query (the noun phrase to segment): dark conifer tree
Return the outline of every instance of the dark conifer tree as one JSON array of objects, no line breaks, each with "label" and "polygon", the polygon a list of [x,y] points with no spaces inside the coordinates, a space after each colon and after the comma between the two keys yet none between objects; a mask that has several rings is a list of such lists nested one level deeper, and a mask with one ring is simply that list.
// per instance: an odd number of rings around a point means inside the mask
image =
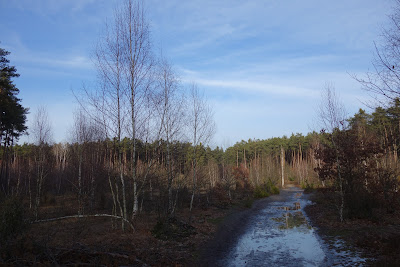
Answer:
[{"label": "dark conifer tree", "polygon": [[12,78],[19,77],[14,66],[9,66],[9,61],[6,57],[11,53],[1,48],[0,49],[0,139],[3,146],[8,146],[17,138],[26,131],[27,127],[25,126],[26,120],[26,114],[28,113],[28,109],[23,107],[20,103],[21,99],[17,97],[19,90],[13,83]]},{"label": "dark conifer tree", "polygon": [[9,149],[13,144],[15,140],[19,138],[21,134],[25,132],[27,128],[25,124],[26,122],[26,114],[28,113],[28,109],[23,107],[20,103],[21,99],[17,97],[19,90],[13,83],[12,78],[15,78],[19,76],[15,67],[9,65],[10,61],[6,57],[11,53],[1,48],[0,49],[0,137],[1,159],[0,176],[1,182],[7,176],[8,156]]}]

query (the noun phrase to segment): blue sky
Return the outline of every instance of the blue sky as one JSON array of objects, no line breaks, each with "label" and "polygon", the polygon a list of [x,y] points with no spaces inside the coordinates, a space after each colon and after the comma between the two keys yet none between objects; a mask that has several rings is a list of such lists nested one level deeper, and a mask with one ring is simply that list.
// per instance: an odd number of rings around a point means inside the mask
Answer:
[{"label": "blue sky", "polygon": [[[286,1],[268,0],[237,1],[233,0],[203,0],[173,1],[147,0],[145,4],[151,25],[152,38],[155,51],[162,51],[174,66],[184,86],[194,81],[203,89],[214,109],[217,131],[212,144],[226,147],[238,141],[252,138],[265,139],[299,132],[305,134],[318,128],[314,123],[321,92],[326,82],[332,82],[351,116],[357,111],[369,97],[348,74],[362,75],[371,68],[375,41],[379,43],[379,35],[394,4],[393,0],[336,0],[290,0]],[[68,128],[72,125],[73,111],[77,105],[71,90],[78,90],[82,85],[93,82],[96,78],[91,55],[106,20],[112,16],[114,5],[120,1],[86,0],[20,0],[16,1],[0,0],[0,47],[12,52],[9,58],[20,74],[15,83],[20,90],[23,105],[31,109],[30,120],[37,106],[44,105],[49,112],[56,142],[68,141]],[[21,141],[29,141],[29,137],[24,137]]]}]

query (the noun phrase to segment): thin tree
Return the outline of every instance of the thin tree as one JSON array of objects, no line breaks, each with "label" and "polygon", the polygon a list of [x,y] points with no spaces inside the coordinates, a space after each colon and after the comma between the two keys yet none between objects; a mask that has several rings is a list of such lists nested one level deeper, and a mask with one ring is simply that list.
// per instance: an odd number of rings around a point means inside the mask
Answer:
[{"label": "thin tree", "polygon": [[193,171],[192,190],[192,194],[190,204],[190,211],[192,211],[193,204],[194,198],[197,188],[197,175],[196,177],[197,165],[196,157],[197,147],[201,144],[207,144],[213,136],[215,132],[216,128],[215,123],[213,117],[213,112],[211,108],[206,101],[203,91],[200,91],[196,84],[192,83],[190,90],[190,93],[188,101],[188,129],[190,136],[191,142],[193,147],[192,166]]},{"label": "thin tree", "polygon": [[[153,64],[151,48],[149,23],[146,18],[142,1],[126,0],[115,8],[112,23],[106,25],[106,30],[96,49],[95,62],[99,74],[100,86],[92,92],[84,90],[92,111],[93,117],[103,121],[104,127],[111,136],[116,138],[119,170],[122,195],[121,216],[128,219],[125,179],[124,175],[125,163],[122,159],[121,140],[126,133],[131,139],[131,174],[133,186],[133,196],[132,219],[138,213],[138,200],[139,192],[136,168],[136,162],[137,154],[136,149],[138,136],[148,119],[147,113],[143,109],[149,110],[149,93],[151,83]],[[116,187],[113,191],[119,191]]]},{"label": "thin tree", "polygon": [[154,102],[161,131],[160,136],[161,138],[165,139],[166,145],[167,188],[168,194],[168,213],[173,213],[174,209],[172,190],[172,186],[174,178],[174,173],[172,169],[171,154],[171,142],[180,138],[182,134],[182,126],[184,118],[184,96],[180,89],[178,78],[172,67],[165,58],[161,57],[161,58],[157,65],[157,88],[158,90],[154,96]]},{"label": "thin tree", "polygon": [[[84,213],[83,204],[83,183],[82,170],[84,162],[84,154],[89,142],[91,142],[102,139],[100,128],[96,125],[95,121],[92,121],[87,117],[82,109],[79,110],[74,113],[74,122],[73,126],[71,130],[71,136],[72,142],[76,145],[78,157],[78,183],[77,187],[78,195],[78,214],[80,215]],[[91,183],[93,187],[94,181],[94,174],[91,175],[92,179]],[[93,188],[92,189],[92,198],[94,193]]]},{"label": "thin tree", "polygon": [[52,145],[52,149],[53,155],[55,156],[56,162],[56,167],[59,174],[57,177],[57,183],[56,187],[57,189],[57,193],[60,194],[61,190],[62,181],[63,175],[65,172],[67,161],[68,144],[66,143],[60,143]]},{"label": "thin tree", "polygon": [[133,199],[132,218],[134,218],[139,210],[138,199],[140,190],[139,189],[136,168],[137,146],[137,135],[140,130],[140,126],[145,124],[146,117],[139,117],[146,112],[141,112],[141,108],[148,106],[149,94],[151,87],[151,81],[153,68],[153,64],[150,34],[150,27],[145,14],[144,6],[141,0],[126,0],[120,8],[116,11],[117,15],[120,19],[121,24],[121,38],[123,50],[123,74],[127,88],[126,92],[129,102],[130,121],[129,134],[132,140],[131,151],[131,173],[133,184]]},{"label": "thin tree", "polygon": [[285,151],[282,145],[281,146],[280,148],[281,152],[280,158],[281,164],[281,185],[283,189],[285,185],[285,181],[284,179],[285,175],[284,174],[285,158]]},{"label": "thin tree", "polygon": [[38,218],[38,209],[40,205],[40,201],[42,192],[43,183],[50,171],[48,165],[50,160],[49,157],[49,153],[47,153],[47,149],[52,139],[52,131],[51,124],[49,119],[47,110],[42,106],[36,110],[34,116],[33,123],[31,127],[31,133],[33,137],[36,148],[35,156],[36,174],[36,193],[34,207],[34,214],[36,221]]},{"label": "thin tree", "polygon": [[346,111],[344,106],[342,102],[340,102],[339,97],[336,95],[334,86],[330,83],[326,83],[324,90],[322,93],[322,98],[319,109],[319,119],[321,124],[323,128],[323,132],[331,133],[331,139],[332,145],[335,151],[336,162],[337,168],[337,180],[339,188],[340,200],[339,209],[339,213],[340,221],[343,221],[344,199],[344,195],[343,180],[341,172],[341,163],[339,159],[339,143],[338,145],[339,140],[335,137],[337,132],[346,129]]},{"label": "thin tree", "polygon": [[[126,118],[128,114],[127,105],[128,99],[126,95],[127,88],[124,77],[125,64],[122,31],[122,18],[119,13],[119,9],[117,7],[114,11],[113,20],[112,24],[106,23],[103,33],[96,46],[94,53],[94,62],[98,75],[98,84],[93,90],[83,86],[83,97],[76,96],[76,98],[82,108],[91,118],[103,126],[105,137],[114,139],[117,158],[117,162],[116,167],[119,174],[119,182],[113,181],[110,168],[115,167],[110,164],[108,174],[109,183],[114,205],[113,208],[113,215],[116,215],[119,207],[120,215],[125,220],[121,220],[123,230],[124,224],[128,217],[127,210],[126,190],[124,173],[125,163],[122,159],[121,141],[127,126]],[[121,186],[121,197],[119,194],[119,183]],[[119,200],[122,196],[122,205],[120,200]]]}]

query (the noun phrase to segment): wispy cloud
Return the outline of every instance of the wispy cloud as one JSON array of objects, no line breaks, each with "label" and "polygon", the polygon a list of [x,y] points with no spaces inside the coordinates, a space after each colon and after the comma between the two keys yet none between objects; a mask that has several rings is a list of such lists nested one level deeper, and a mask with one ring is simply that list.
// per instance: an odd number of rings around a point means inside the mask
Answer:
[{"label": "wispy cloud", "polygon": [[236,80],[216,80],[198,79],[194,81],[196,81],[199,85],[225,89],[238,90],[242,92],[251,93],[251,92],[258,93],[273,95],[279,95],[293,97],[316,97],[317,93],[314,91],[309,89],[298,87],[281,85],[264,83],[250,81]]},{"label": "wispy cloud", "polygon": [[25,45],[16,34],[10,43],[13,45],[4,47],[12,51],[11,58],[19,63],[25,64],[29,64],[33,65],[37,67],[43,67],[78,69],[91,69],[93,66],[91,61],[89,57],[83,53],[81,54],[60,55],[57,51],[48,52],[40,51],[33,51]]},{"label": "wispy cloud", "polygon": [[228,38],[236,35],[236,37],[242,33],[242,26],[235,27],[230,24],[221,24],[208,29],[206,33],[199,33],[199,35],[190,37],[188,42],[184,42],[173,49],[173,54],[195,53],[197,50],[206,46],[218,46],[219,44],[224,42],[224,38]]},{"label": "wispy cloud", "polygon": [[25,57],[24,54],[16,54],[13,58],[13,63],[17,66],[19,71],[24,75],[34,76],[37,75],[40,77],[49,77],[46,79],[54,79],[54,77],[68,76],[77,78],[82,79],[88,79],[88,73],[90,73],[94,70],[93,65],[89,58],[79,55],[64,56],[62,57],[58,56],[55,54],[47,54],[37,55],[27,54]]},{"label": "wispy cloud", "polygon": [[85,56],[79,55],[73,55],[66,57],[62,57],[61,60],[59,56],[49,55],[51,56],[45,57],[33,57],[29,59],[28,60],[34,63],[41,64],[48,66],[64,68],[77,69],[92,69],[93,65],[89,58]]},{"label": "wispy cloud", "polygon": [[20,0],[18,1],[8,1],[8,7],[13,6],[21,10],[34,12],[38,14],[47,16],[48,15],[54,15],[58,13],[63,12],[70,10],[74,12],[81,11],[87,6],[93,4],[96,0],[76,0],[72,1],[68,0],[59,0],[55,1],[51,0],[37,0],[33,1],[29,0]]},{"label": "wispy cloud", "polygon": [[[306,1],[264,1],[260,0],[250,1],[234,1],[230,0],[214,1],[210,0],[196,1],[171,1],[167,4],[157,3],[153,0],[155,8],[153,9],[165,24],[172,27],[171,31],[183,38],[169,40],[173,47],[173,53],[193,55],[204,49],[226,49],[225,44],[235,40],[242,40],[241,44],[246,46],[245,42],[261,41],[263,46],[268,45],[278,44],[282,50],[301,48],[312,45],[316,46],[323,45],[325,50],[331,45],[331,49],[347,49],[356,50],[365,49],[365,43],[371,40],[378,30],[377,21],[384,21],[380,14],[389,8],[389,0],[383,0],[378,3],[373,0],[365,0],[321,2],[317,0]],[[169,6],[172,13],[164,12]],[[164,31],[163,25],[158,25],[161,31]],[[370,31],[365,31],[365,28],[370,28]]]},{"label": "wispy cloud", "polygon": [[[344,61],[343,56],[325,55],[308,56],[276,59],[269,62],[258,61],[248,62],[244,62],[237,66],[224,65],[220,68],[209,67],[203,70],[196,70],[184,68],[180,68],[184,82],[190,82],[195,81],[200,85],[206,87],[211,87],[221,92],[234,91],[244,93],[264,94],[282,96],[294,98],[314,98],[319,97],[319,92],[321,88],[326,81],[336,81],[345,88],[349,85],[348,81],[352,79],[342,67],[335,67]],[[350,85],[354,87],[354,83]]]}]

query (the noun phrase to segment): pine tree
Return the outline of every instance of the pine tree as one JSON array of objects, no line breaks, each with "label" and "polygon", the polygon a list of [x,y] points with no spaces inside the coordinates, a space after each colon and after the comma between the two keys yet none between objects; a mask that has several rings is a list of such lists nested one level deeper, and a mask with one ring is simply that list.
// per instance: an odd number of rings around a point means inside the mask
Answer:
[{"label": "pine tree", "polygon": [[19,90],[13,83],[12,78],[19,77],[14,66],[9,66],[9,61],[6,57],[11,53],[1,48],[0,49],[0,145],[6,147],[12,145],[15,139],[16,139],[28,129],[25,125],[26,121],[26,114],[28,113],[28,109],[23,107],[20,103],[21,99],[17,97]]},{"label": "pine tree", "polygon": [[21,99],[17,97],[19,90],[13,83],[12,78],[15,78],[19,76],[14,66],[9,66],[9,60],[5,57],[11,53],[1,48],[0,49],[0,158],[1,162],[0,169],[0,184],[4,192],[8,192],[9,179],[12,178],[8,175],[10,156],[10,150],[17,139],[26,131],[27,127],[25,126],[26,120],[26,114],[28,113],[28,109],[23,107],[20,103]]}]

